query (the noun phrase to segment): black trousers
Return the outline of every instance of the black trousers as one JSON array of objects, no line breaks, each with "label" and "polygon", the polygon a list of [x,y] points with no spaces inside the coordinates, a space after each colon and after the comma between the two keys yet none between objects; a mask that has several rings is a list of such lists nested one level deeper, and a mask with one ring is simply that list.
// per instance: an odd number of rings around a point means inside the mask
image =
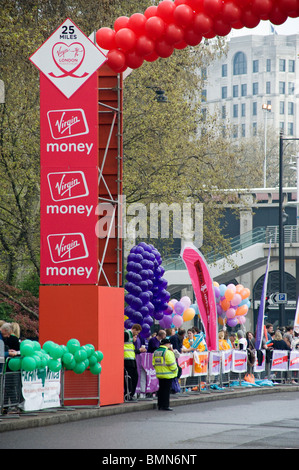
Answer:
[{"label": "black trousers", "polygon": [[157,393],[158,401],[158,408],[169,408],[170,394],[172,379],[160,379],[159,377],[159,389]]},{"label": "black trousers", "polygon": [[124,367],[130,377],[129,376],[128,383],[128,389],[127,391],[126,377],[125,380],[125,395],[129,395],[130,399],[134,396],[138,381],[138,372],[137,367],[136,360],[125,359],[124,362]]}]

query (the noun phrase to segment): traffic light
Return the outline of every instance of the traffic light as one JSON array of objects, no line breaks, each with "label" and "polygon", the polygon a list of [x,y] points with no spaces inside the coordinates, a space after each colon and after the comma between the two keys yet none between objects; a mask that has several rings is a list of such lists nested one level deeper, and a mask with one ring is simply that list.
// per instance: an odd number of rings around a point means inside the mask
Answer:
[{"label": "traffic light", "polygon": [[265,299],[265,305],[264,316],[266,317],[268,315],[269,311],[270,301],[269,303],[269,299],[268,295]]},{"label": "traffic light", "polygon": [[283,225],[286,225],[287,224],[289,215],[286,213],[284,209],[283,208],[282,215],[282,221]]}]

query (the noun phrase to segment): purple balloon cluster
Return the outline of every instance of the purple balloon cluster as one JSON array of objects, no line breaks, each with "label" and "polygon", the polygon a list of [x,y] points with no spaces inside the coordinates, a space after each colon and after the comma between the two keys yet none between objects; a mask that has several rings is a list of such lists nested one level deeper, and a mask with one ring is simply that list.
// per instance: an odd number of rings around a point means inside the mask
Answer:
[{"label": "purple balloon cluster", "polygon": [[125,322],[125,328],[131,328],[134,323],[139,323],[142,327],[141,336],[147,338],[150,334],[150,329],[155,319],[159,321],[163,319],[164,315],[170,315],[172,311],[168,304],[170,298],[170,294],[167,290],[167,281],[163,276],[165,271],[162,265],[162,259],[158,250],[152,245],[141,242],[132,248],[128,257],[126,280],[125,288],[127,292],[125,299],[127,305],[124,313],[128,318]]}]

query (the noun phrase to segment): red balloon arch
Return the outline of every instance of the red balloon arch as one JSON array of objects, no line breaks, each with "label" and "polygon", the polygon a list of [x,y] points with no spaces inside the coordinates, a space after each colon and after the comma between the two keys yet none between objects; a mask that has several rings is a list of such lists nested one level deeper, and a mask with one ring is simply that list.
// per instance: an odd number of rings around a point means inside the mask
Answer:
[{"label": "red balloon arch", "polygon": [[116,19],[113,29],[106,27],[100,28],[96,33],[96,42],[101,48],[108,50],[107,57],[107,63],[114,72],[124,72],[127,68],[138,69],[144,61],[153,62],[159,58],[168,58],[175,49],[183,49],[189,46],[196,46],[205,38],[228,35],[231,29],[254,28],[263,20],[267,20],[276,25],[283,24],[289,16],[295,18],[299,16],[299,0],[167,0],[163,0],[156,6],[149,6],[144,13],[134,13],[131,17],[123,16]]}]

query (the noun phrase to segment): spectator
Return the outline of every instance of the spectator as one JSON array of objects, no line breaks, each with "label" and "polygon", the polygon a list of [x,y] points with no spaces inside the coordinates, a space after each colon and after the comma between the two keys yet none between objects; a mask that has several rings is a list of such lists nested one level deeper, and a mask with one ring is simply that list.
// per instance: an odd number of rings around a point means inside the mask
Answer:
[{"label": "spectator", "polygon": [[223,330],[222,330],[218,332],[219,346],[219,350],[225,350],[230,349],[230,347],[228,343],[224,338],[225,335]]},{"label": "spectator", "polygon": [[294,330],[294,335],[291,345],[291,349],[299,349],[299,328],[297,327],[295,327]]},{"label": "spectator", "polygon": [[291,349],[285,341],[283,340],[281,332],[278,328],[275,332],[273,342],[273,349],[282,350],[289,350]]},{"label": "spectator", "polygon": [[272,333],[274,333],[273,325],[271,323],[267,323],[269,324],[266,324],[267,337],[267,341],[272,341]]},{"label": "spectator", "polygon": [[286,327],[286,331],[283,335],[283,339],[287,344],[291,349],[291,346],[294,334],[294,330],[292,326],[288,326]]},{"label": "spectator", "polygon": [[160,347],[154,352],[153,357],[153,365],[155,369],[157,377],[159,381],[158,400],[158,410],[172,411],[172,408],[169,407],[170,395],[170,391],[173,378],[177,377],[178,369],[174,354],[171,350],[171,344],[169,339],[165,338],[161,340]]},{"label": "spectator", "polygon": [[[3,323],[0,329],[0,340],[3,340],[5,347],[5,358],[9,357],[13,357],[19,354],[20,346],[19,348],[19,343],[18,341],[13,343],[13,341],[14,340],[10,338],[12,334],[12,329],[11,324],[7,323]],[[17,349],[12,348],[11,345],[13,344]]]},{"label": "spectator", "polygon": [[134,396],[138,381],[138,371],[136,361],[134,341],[134,336],[138,336],[142,329],[141,325],[137,324],[134,324],[131,329],[124,332],[124,368],[127,373],[128,377],[128,383],[125,376],[125,392],[128,397],[129,401],[135,401]]},{"label": "spectator", "polygon": [[232,349],[235,349],[236,347],[236,343],[235,345],[236,339],[236,333],[231,332],[229,337],[229,341],[230,339]]},{"label": "spectator", "polygon": [[169,338],[173,348],[173,350],[177,350],[180,354],[181,353],[183,342],[184,337],[186,332],[185,329],[179,329],[177,333]]},{"label": "spectator", "polygon": [[166,337],[166,331],[164,330],[159,330],[156,336],[151,338],[150,339],[148,343],[148,350],[147,348],[148,353],[152,353],[157,349],[158,349],[160,345],[160,341]]},{"label": "spectator", "polygon": [[175,328],[167,328],[166,331],[166,338],[170,339],[172,335],[173,336],[174,336],[176,332],[175,333]]},{"label": "spectator", "polygon": [[255,341],[254,336],[252,332],[248,331],[247,333],[246,331],[247,348],[251,350],[254,350],[255,348]]},{"label": "spectator", "polygon": [[238,349],[242,350],[246,350],[247,348],[247,340],[246,340],[242,331],[243,330],[238,330],[237,333],[238,345]]},{"label": "spectator", "polygon": [[[192,346],[195,340],[194,337],[193,333],[192,328],[188,328],[187,333],[188,337],[183,340],[182,352],[193,352],[194,350],[194,348]],[[199,352],[205,351],[206,349],[205,341],[204,340],[200,342],[196,349]]]}]

